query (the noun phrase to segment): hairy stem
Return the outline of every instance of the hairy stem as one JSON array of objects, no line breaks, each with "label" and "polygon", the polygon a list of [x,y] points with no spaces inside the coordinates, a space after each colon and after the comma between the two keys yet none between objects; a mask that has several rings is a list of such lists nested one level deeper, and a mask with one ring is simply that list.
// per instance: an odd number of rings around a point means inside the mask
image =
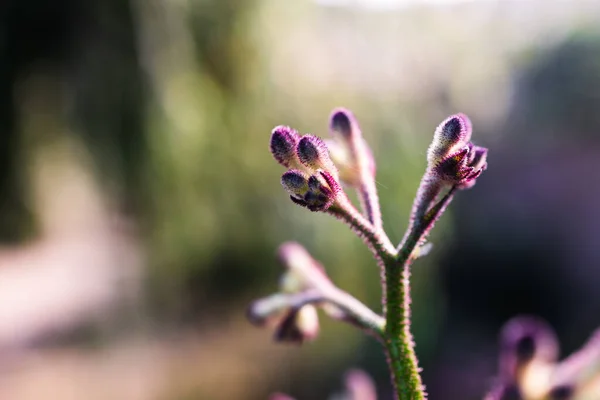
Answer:
[{"label": "hairy stem", "polygon": [[426,212],[413,220],[396,259],[392,262],[385,262],[386,293],[385,304],[386,327],[384,340],[393,382],[397,398],[401,400],[415,400],[426,399],[426,394],[420,377],[418,363],[414,348],[414,342],[410,329],[410,306],[411,302],[410,289],[410,265],[413,259],[411,256],[416,247],[426,236],[451,200],[456,189],[454,186],[443,198]]},{"label": "hairy stem", "polygon": [[381,231],[383,226],[381,212],[375,182],[372,177],[366,176],[362,179],[361,186],[356,189],[363,213],[377,231]]},{"label": "hairy stem", "polygon": [[410,258],[407,258],[404,263],[400,261],[394,263],[386,264],[386,288],[387,296],[386,315],[385,346],[397,399],[404,400],[418,400],[426,398],[419,371],[418,364],[414,349],[414,343],[410,329],[410,285],[409,278],[410,272],[409,268]]},{"label": "hairy stem", "polygon": [[326,212],[347,223],[357,235],[362,238],[373,253],[376,258],[380,260],[393,260],[396,255],[396,251],[390,240],[382,229],[378,229],[359,212],[355,208],[346,196],[342,194],[336,201]]}]

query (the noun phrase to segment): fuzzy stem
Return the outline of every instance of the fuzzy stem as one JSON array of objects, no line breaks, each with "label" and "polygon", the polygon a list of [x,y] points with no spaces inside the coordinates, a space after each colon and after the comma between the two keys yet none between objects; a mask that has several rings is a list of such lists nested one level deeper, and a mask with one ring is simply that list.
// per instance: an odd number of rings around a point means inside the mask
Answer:
[{"label": "fuzzy stem", "polygon": [[324,290],[315,289],[293,294],[281,295],[279,296],[285,296],[287,305],[294,309],[299,309],[308,304],[320,304],[327,303],[336,307],[327,311],[328,315],[336,319],[350,323],[370,333],[374,334],[377,338],[381,338],[385,327],[385,321],[383,317],[375,313],[367,306],[351,295],[334,286],[332,286]]},{"label": "fuzzy stem", "polygon": [[385,314],[386,320],[385,345],[397,398],[401,400],[417,400],[426,399],[426,395],[419,372],[418,362],[415,354],[413,337],[410,331],[410,306],[411,302],[410,289],[410,265],[413,259],[411,255],[416,247],[425,237],[451,200],[456,189],[454,186],[441,200],[419,218],[414,219],[411,224],[410,229],[394,262],[385,262],[386,285]]},{"label": "fuzzy stem", "polygon": [[414,224],[421,222],[423,217],[431,206],[438,196],[442,188],[442,184],[430,174],[429,169],[423,176],[416,196],[411,214],[409,226],[403,239],[396,250],[400,251],[403,248],[405,243],[413,232],[415,227]]},{"label": "fuzzy stem", "polygon": [[362,238],[378,260],[393,260],[396,256],[396,251],[392,243],[383,230],[379,230],[359,212],[355,208],[346,196],[342,193],[335,202],[326,212],[336,217],[349,225],[358,236]]},{"label": "fuzzy stem", "polygon": [[386,290],[387,294],[385,344],[389,366],[392,377],[392,382],[395,388],[396,398],[400,400],[421,400],[426,398],[419,371],[418,362],[415,354],[413,337],[410,331],[410,285],[409,278],[410,272],[409,268],[410,258],[406,258],[404,266],[400,261],[393,263],[386,263]]},{"label": "fuzzy stem", "polygon": [[367,219],[368,219],[377,231],[382,230],[382,225],[383,227],[381,212],[375,183],[372,177],[364,177],[361,184],[357,189],[357,192],[363,212]]}]

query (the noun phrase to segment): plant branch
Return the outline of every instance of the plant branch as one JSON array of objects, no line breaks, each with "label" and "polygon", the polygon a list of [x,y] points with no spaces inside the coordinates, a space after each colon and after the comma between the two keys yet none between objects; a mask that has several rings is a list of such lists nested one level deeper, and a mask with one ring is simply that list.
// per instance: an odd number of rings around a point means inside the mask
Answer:
[{"label": "plant branch", "polygon": [[452,187],[443,198],[420,217],[413,220],[396,260],[385,263],[386,283],[385,315],[386,319],[385,345],[393,381],[398,398],[402,400],[419,400],[427,397],[420,377],[418,363],[414,348],[414,342],[410,329],[410,265],[413,259],[411,255],[416,247],[424,238],[450,202],[457,187]]},{"label": "plant branch", "polygon": [[336,201],[326,212],[345,222],[361,239],[363,239],[376,258],[382,260],[393,260],[396,256],[396,250],[388,237],[382,229],[376,229],[374,225],[359,212],[355,208],[344,193],[340,193]]},{"label": "plant branch", "polygon": [[325,290],[313,289],[295,293],[277,293],[253,302],[248,311],[249,319],[255,323],[260,324],[267,318],[269,314],[273,314],[285,309],[298,310],[306,305],[311,304],[324,306],[325,312],[332,318],[346,322],[358,327],[372,334],[378,338],[381,338],[385,325],[385,321],[383,317],[377,314],[357,299],[347,293],[332,285]]}]

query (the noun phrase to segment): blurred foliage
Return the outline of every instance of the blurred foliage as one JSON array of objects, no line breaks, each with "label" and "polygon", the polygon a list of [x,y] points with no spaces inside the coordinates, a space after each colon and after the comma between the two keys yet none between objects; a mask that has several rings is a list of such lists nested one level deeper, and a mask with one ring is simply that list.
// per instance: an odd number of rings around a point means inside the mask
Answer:
[{"label": "blurred foliage", "polygon": [[[418,352],[432,398],[454,398],[443,395],[451,385],[459,398],[481,394],[494,370],[495,336],[502,321],[519,312],[538,312],[551,321],[561,335],[573,336],[571,343],[580,343],[598,321],[591,315],[600,309],[600,298],[588,290],[590,311],[582,312],[582,296],[575,296],[586,277],[599,278],[587,270],[599,253],[586,248],[576,280],[568,268],[582,243],[568,243],[568,233],[582,229],[566,210],[581,207],[594,222],[600,214],[574,195],[548,205],[542,201],[553,193],[582,193],[592,185],[595,162],[572,168],[568,178],[580,191],[549,176],[550,183],[534,193],[530,182],[543,182],[557,153],[564,157],[555,168],[575,161],[582,150],[590,160],[598,156],[599,39],[592,29],[594,6],[549,6],[538,16],[535,5],[465,5],[435,9],[423,7],[386,13],[318,6],[309,1],[287,2],[268,0],[121,1],[117,0],[70,1],[10,0],[0,5],[0,240],[12,244],[35,236],[36,222],[27,190],[27,145],[58,142],[61,138],[42,128],[31,137],[23,134],[24,106],[21,89],[41,76],[55,84],[43,87],[60,105],[53,109],[65,122],[65,134],[84,143],[94,159],[97,176],[114,207],[137,221],[148,259],[146,318],[162,332],[188,325],[205,335],[217,333],[245,348],[268,347],[268,332],[253,333],[254,328],[241,322],[247,302],[273,288],[279,272],[273,254],[281,241],[298,240],[323,262],[335,282],[378,310],[380,293],[378,269],[358,239],[338,222],[293,206],[278,184],[281,170],[268,154],[267,143],[271,127],[286,123],[301,131],[326,136],[328,112],[339,104],[353,109],[378,160],[378,183],[386,229],[394,241],[401,238],[415,189],[425,166],[425,149],[438,122],[449,113],[461,110],[472,116],[476,131],[474,138],[490,148],[490,171],[472,191],[461,195],[433,233],[434,253],[416,264],[414,272],[414,326]],[[268,375],[247,398],[262,398],[272,390],[288,391],[299,398],[320,398],[338,389],[341,375],[348,367],[361,366],[373,375],[384,397],[390,390],[380,346],[343,326],[326,322],[320,339],[312,346],[255,356]],[[199,398],[227,398],[213,389],[228,383],[227,365],[219,365],[214,383],[199,382]],[[197,363],[210,366],[211,359],[199,359]],[[583,315],[569,319],[576,308]]]}]

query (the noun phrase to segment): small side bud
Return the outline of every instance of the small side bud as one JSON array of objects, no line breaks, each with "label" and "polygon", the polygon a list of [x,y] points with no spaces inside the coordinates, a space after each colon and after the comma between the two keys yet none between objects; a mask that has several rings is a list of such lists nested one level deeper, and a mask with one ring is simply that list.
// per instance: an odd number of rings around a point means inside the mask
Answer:
[{"label": "small side bud", "polygon": [[301,163],[313,170],[322,169],[337,177],[338,172],[335,166],[329,157],[329,154],[327,146],[323,140],[316,136],[307,134],[301,137],[297,147],[297,153]]},{"label": "small side bud", "polygon": [[282,320],[275,332],[274,336],[276,341],[301,343],[307,340],[311,340],[317,337],[319,329],[319,324],[317,311],[315,307],[311,305],[306,305],[297,310],[291,310]]},{"label": "small side bud", "polygon": [[282,165],[285,167],[294,167],[299,161],[297,157],[296,150],[297,145],[300,139],[300,135],[296,131],[289,127],[285,126],[277,126],[272,131],[270,143],[270,150],[275,159]]},{"label": "small side bud", "polygon": [[305,195],[309,190],[308,179],[306,175],[302,172],[298,170],[292,169],[283,174],[281,178],[281,183],[285,190],[292,196],[298,199],[303,199]]},{"label": "small side bud", "polygon": [[295,242],[286,242],[279,247],[278,254],[279,261],[287,270],[280,280],[280,288],[283,293],[291,293],[313,288],[322,288],[326,285],[331,285],[331,281],[328,278],[322,265],[312,257],[304,247]]},{"label": "small side bud", "polygon": [[333,134],[338,134],[346,139],[348,139],[353,136],[360,135],[360,130],[359,130],[357,121],[352,112],[344,108],[337,108],[332,111],[330,118],[330,129]]},{"label": "small side bud", "polygon": [[550,400],[570,400],[574,398],[575,390],[574,386],[568,385],[561,385],[552,388],[549,393],[548,398]]},{"label": "small side bud", "polygon": [[501,373],[505,376],[516,377],[523,368],[532,362],[535,361],[547,364],[555,362],[558,356],[558,342],[553,331],[547,323],[537,318],[531,317],[518,317],[509,321],[502,330],[501,336],[500,369]]},{"label": "small side bud", "polygon": [[458,151],[443,158],[430,167],[430,171],[433,177],[445,183],[452,185],[457,185],[459,189],[467,189],[473,186],[477,177],[487,168],[487,149],[469,143]]},{"label": "small side bud", "polygon": [[459,113],[449,117],[438,126],[435,131],[433,140],[428,150],[427,159],[430,166],[432,166],[453,153],[455,153],[465,146],[470,140],[472,133],[472,125],[469,119],[466,115]]},{"label": "small side bud", "polygon": [[335,178],[326,171],[318,170],[316,174],[312,175],[307,178],[303,172],[296,170],[289,170],[282,175],[281,181],[282,185],[290,195],[291,200],[295,203],[305,207],[312,211],[325,211],[332,205],[341,189]]},{"label": "small side bud", "polygon": [[269,398],[269,400],[295,400],[294,398],[282,393],[273,393]]},{"label": "small side bud", "polygon": [[357,370],[352,370],[346,373],[345,382],[348,398],[354,400],[377,400],[377,393],[374,381],[368,374],[361,370],[355,369]]}]

